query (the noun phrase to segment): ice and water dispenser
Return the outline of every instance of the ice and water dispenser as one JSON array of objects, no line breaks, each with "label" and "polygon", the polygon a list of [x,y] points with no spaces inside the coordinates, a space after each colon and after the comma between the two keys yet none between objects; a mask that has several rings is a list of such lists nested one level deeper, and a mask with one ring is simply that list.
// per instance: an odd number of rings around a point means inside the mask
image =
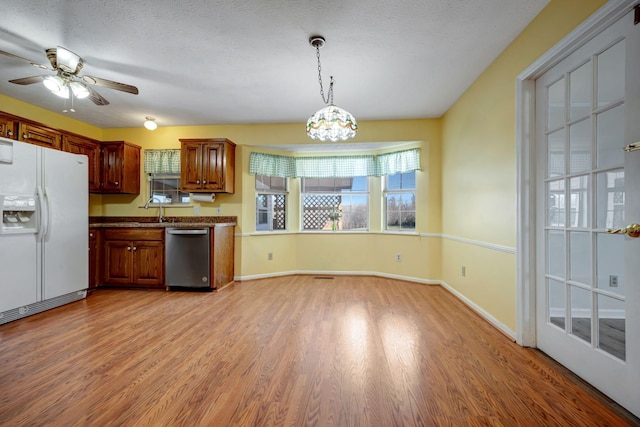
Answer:
[{"label": "ice and water dispenser", "polygon": [[6,195],[0,195],[0,213],[2,220],[0,227],[0,234],[31,233],[37,233],[37,227],[36,202],[36,196]]}]

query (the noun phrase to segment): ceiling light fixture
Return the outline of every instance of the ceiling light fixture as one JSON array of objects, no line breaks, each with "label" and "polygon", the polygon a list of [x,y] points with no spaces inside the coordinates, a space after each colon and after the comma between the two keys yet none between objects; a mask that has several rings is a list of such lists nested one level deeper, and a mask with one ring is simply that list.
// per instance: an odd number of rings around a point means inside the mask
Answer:
[{"label": "ceiling light fixture", "polygon": [[158,126],[156,122],[154,117],[147,116],[146,118],[145,116],[146,121],[144,123],[144,127],[149,130],[151,131],[155,130]]},{"label": "ceiling light fixture", "polygon": [[333,142],[340,140],[346,140],[355,136],[357,131],[357,124],[355,118],[350,113],[343,109],[338,107],[333,104],[333,87],[334,83],[333,76],[330,77],[330,84],[328,93],[326,99],[325,97],[321,73],[320,50],[325,44],[325,39],[321,36],[312,36],[309,40],[310,45],[316,49],[316,53],[318,68],[318,78],[320,86],[320,92],[322,99],[326,106],[315,113],[308,119],[306,129],[309,137],[323,141],[329,140]]},{"label": "ceiling light fixture", "polygon": [[54,94],[65,99],[69,97],[69,91],[66,83],[61,77],[57,76],[48,76],[43,79],[43,84]]}]

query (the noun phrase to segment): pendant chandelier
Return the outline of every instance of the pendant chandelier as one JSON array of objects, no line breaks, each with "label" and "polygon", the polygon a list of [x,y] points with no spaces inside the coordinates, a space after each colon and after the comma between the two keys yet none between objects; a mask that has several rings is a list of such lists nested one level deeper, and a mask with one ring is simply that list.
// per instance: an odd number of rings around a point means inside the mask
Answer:
[{"label": "pendant chandelier", "polygon": [[321,36],[312,36],[309,40],[310,45],[316,49],[316,53],[318,68],[318,78],[320,86],[320,92],[322,99],[326,106],[315,113],[308,119],[306,127],[308,136],[313,139],[317,139],[321,141],[330,141],[335,142],[339,140],[346,140],[355,136],[357,131],[357,124],[355,119],[352,114],[343,109],[338,107],[333,104],[333,87],[334,83],[333,76],[330,77],[330,84],[327,97],[325,97],[321,73],[320,48],[324,46],[326,40]]}]

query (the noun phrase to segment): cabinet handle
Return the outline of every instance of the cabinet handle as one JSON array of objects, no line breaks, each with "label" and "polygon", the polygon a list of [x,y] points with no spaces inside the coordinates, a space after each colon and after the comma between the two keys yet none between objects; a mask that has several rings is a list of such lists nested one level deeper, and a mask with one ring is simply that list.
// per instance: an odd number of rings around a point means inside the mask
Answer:
[{"label": "cabinet handle", "polygon": [[26,139],[30,138],[29,137],[28,134],[24,133],[26,134],[23,134],[23,138]]},{"label": "cabinet handle", "polygon": [[205,180],[203,180],[203,184],[206,184],[208,182]]},{"label": "cabinet handle", "polygon": [[92,237],[93,237],[93,233],[90,233],[89,236]]},{"label": "cabinet handle", "polygon": [[137,247],[134,246],[133,249],[133,251],[137,251]]},{"label": "cabinet handle", "polygon": [[115,181],[115,185],[118,186],[119,185],[119,181]]},{"label": "cabinet handle", "polygon": [[199,184],[200,184],[200,180],[197,180],[196,183]]},{"label": "cabinet handle", "polygon": [[14,135],[13,134],[13,132],[11,131],[7,131],[7,135],[10,136]]},{"label": "cabinet handle", "polygon": [[131,251],[132,247],[131,249],[131,246],[128,246],[127,249],[129,251]]}]

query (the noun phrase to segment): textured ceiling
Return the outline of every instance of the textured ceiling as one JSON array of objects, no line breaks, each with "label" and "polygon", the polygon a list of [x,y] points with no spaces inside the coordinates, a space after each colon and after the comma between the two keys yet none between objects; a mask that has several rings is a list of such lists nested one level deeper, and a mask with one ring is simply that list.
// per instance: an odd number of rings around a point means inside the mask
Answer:
[{"label": "textured ceiling", "polygon": [[[75,118],[103,128],[140,126],[147,115],[156,117],[159,126],[218,124],[304,122],[312,113],[323,106],[319,91],[315,50],[308,45],[309,36],[321,33],[328,43],[321,50],[323,78],[328,86],[329,75],[335,76],[335,104],[347,109],[359,120],[440,117],[545,5],[549,0],[415,0],[393,1],[371,0],[268,0],[258,1],[234,0],[0,0],[0,49],[39,63],[48,63],[43,50],[60,45],[79,54],[86,63],[81,73],[138,86],[139,96],[100,87],[93,87],[112,104],[97,107],[87,99],[75,102]],[[7,80],[53,72],[41,71],[24,62],[0,55],[0,93],[61,113],[65,101],[50,94],[41,83],[22,87]]]}]

